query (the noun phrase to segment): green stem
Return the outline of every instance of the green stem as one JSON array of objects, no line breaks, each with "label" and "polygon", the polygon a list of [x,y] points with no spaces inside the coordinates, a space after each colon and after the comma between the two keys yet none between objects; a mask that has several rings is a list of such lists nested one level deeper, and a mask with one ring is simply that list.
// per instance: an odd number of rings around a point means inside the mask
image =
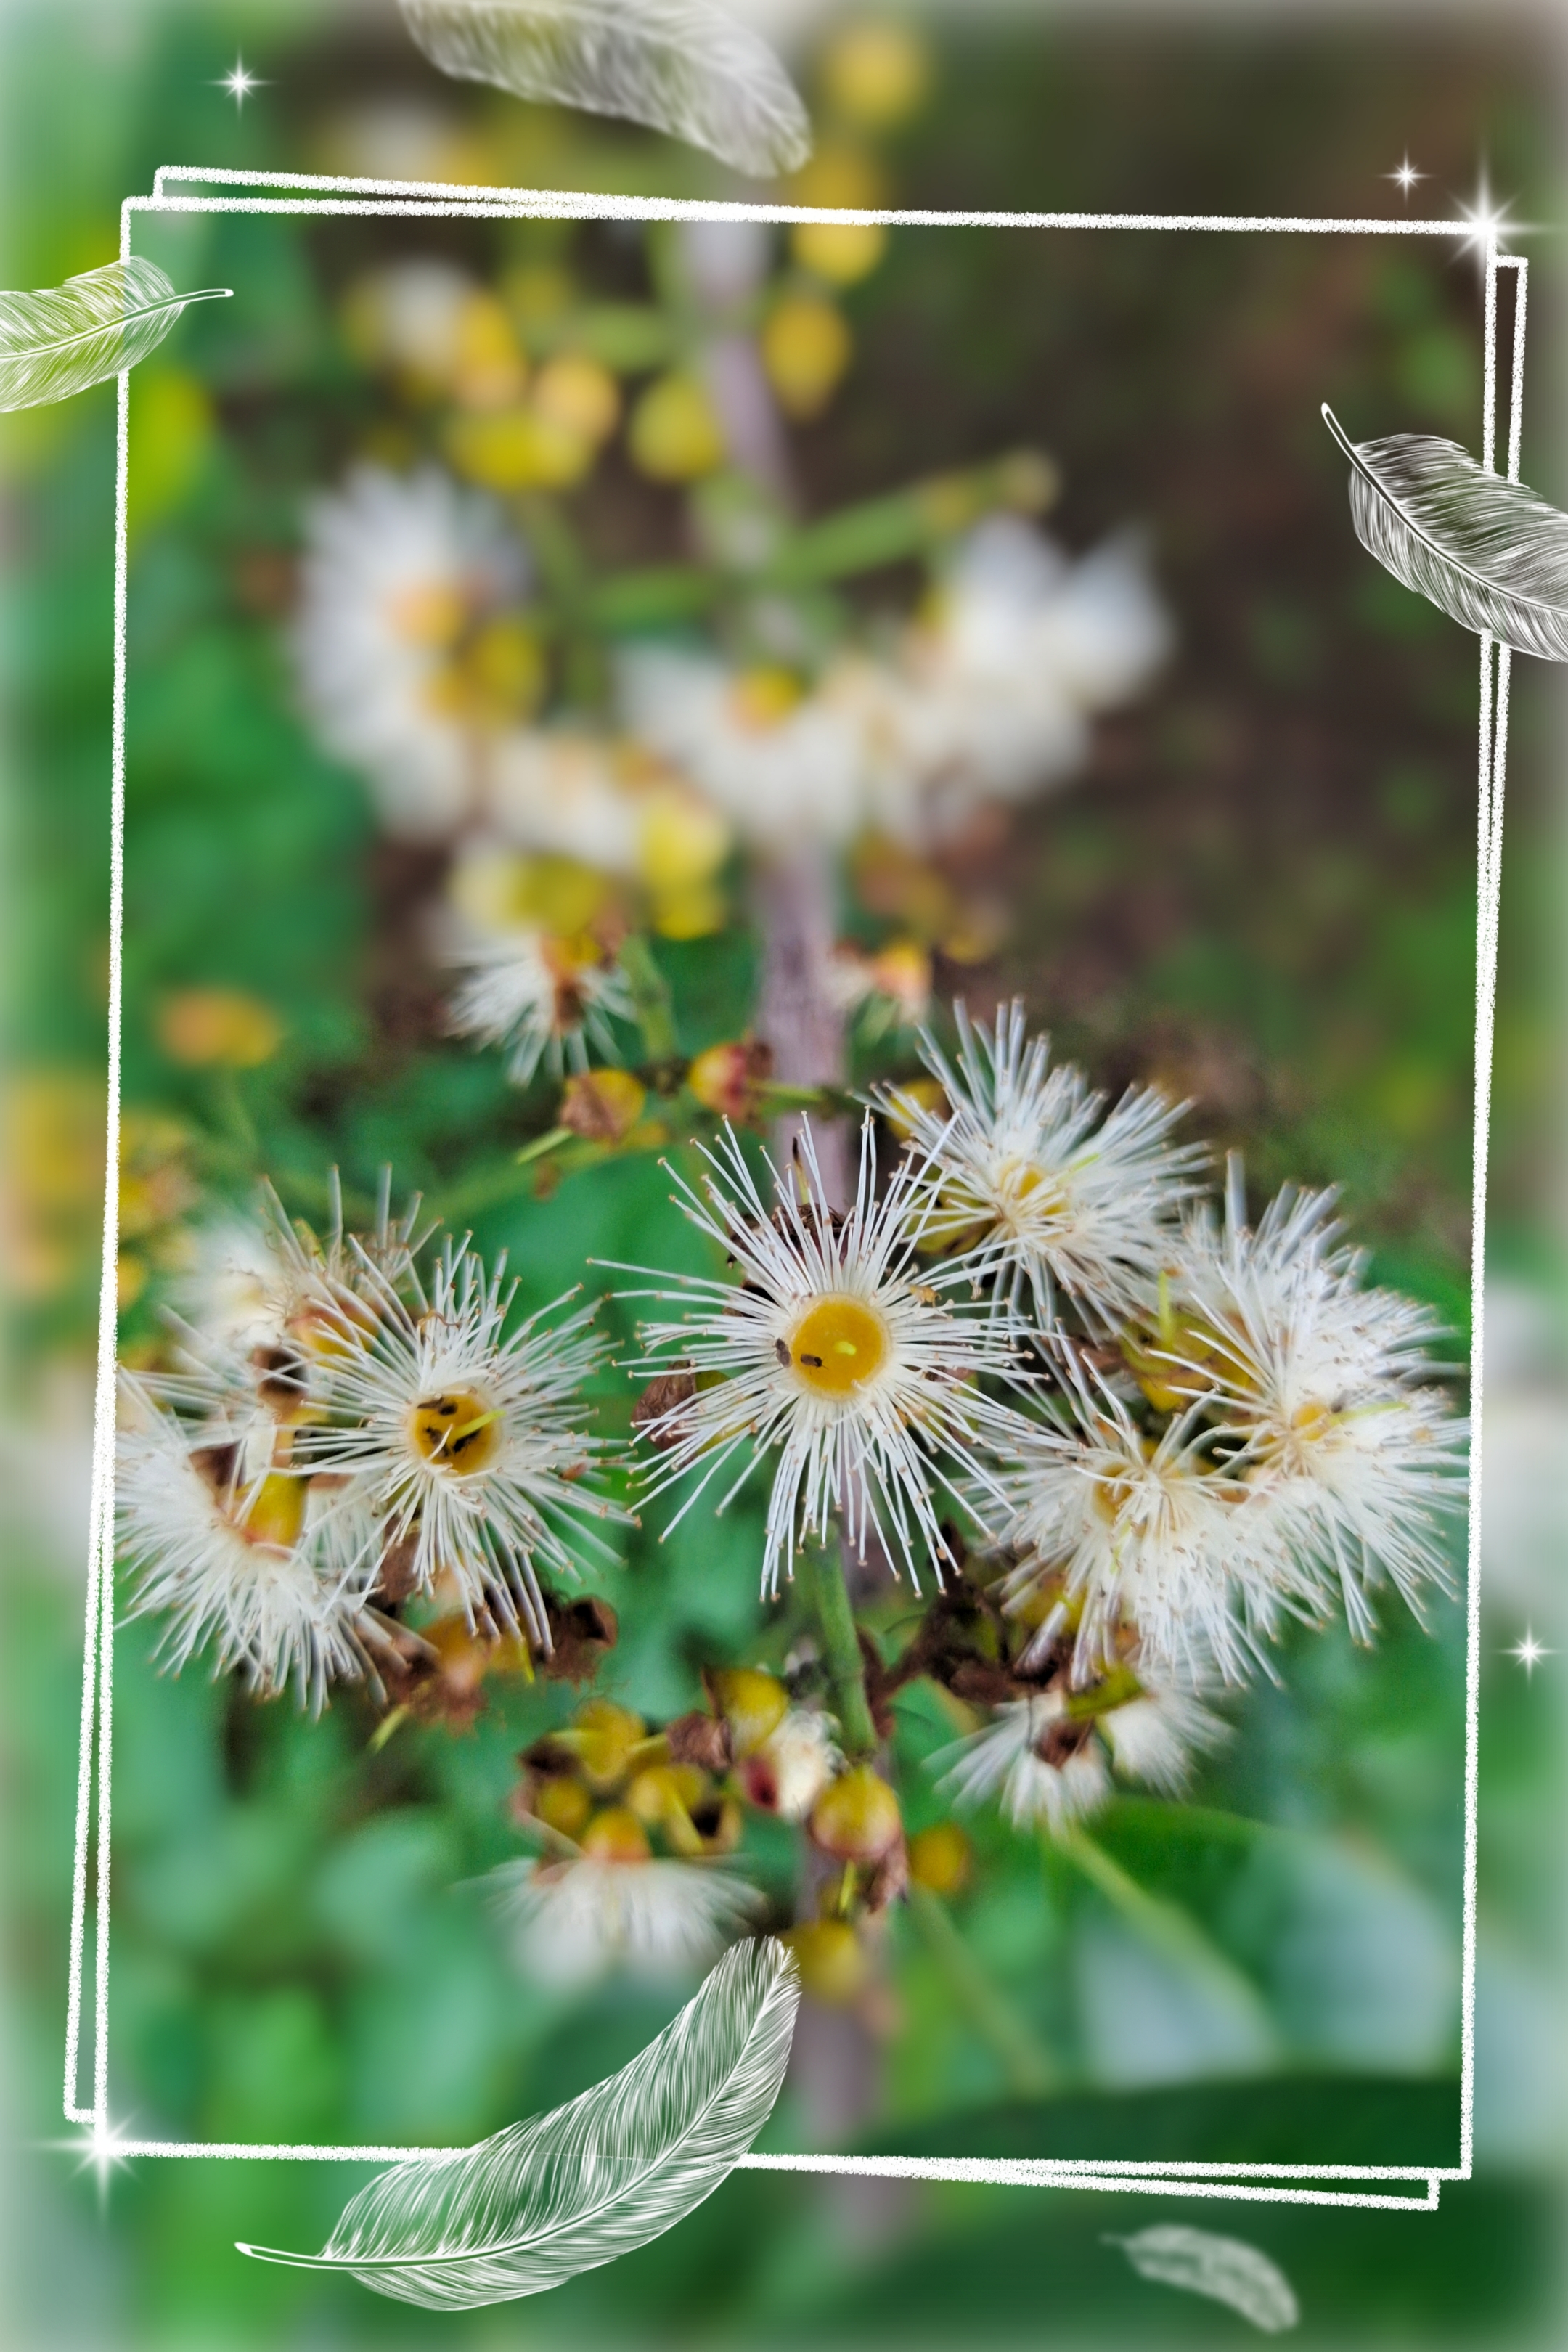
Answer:
[{"label": "green stem", "polygon": [[679,1046],[671,993],[645,935],[633,931],[621,944],[618,959],[629,982],[649,1062],[656,1064],[668,1063],[678,1057]]},{"label": "green stem", "polygon": [[1127,1926],[1152,1949],[1224,2001],[1254,2030],[1261,2048],[1278,2049],[1278,2033],[1264,2000],[1253,1981],[1211,1938],[1189,1911],[1142,1888],[1100,1845],[1079,1827],[1058,1832],[1055,1843],[1061,1853],[1117,1912]]},{"label": "green stem", "polygon": [[1031,2026],[984,1969],[939,1897],[931,1890],[913,1882],[908,1891],[910,1913],[955,1998],[980,2036],[1002,2063],[1010,2090],[1020,2098],[1039,2098],[1060,2089],[1060,2070]]},{"label": "green stem", "polygon": [[838,1718],[844,1751],[852,1760],[874,1756],[879,1741],[865,1686],[864,1664],[844,1575],[841,1544],[832,1539],[804,1553],[821,1633],[834,1711]]}]

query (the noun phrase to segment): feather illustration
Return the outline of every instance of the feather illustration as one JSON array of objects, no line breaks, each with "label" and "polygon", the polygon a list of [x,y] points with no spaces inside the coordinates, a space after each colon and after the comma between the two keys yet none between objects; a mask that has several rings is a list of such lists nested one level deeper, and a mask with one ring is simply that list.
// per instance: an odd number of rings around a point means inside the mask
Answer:
[{"label": "feather illustration", "polygon": [[803,103],[785,69],[767,43],[710,0],[400,0],[405,20],[416,44],[443,72],[497,85],[521,97],[629,119],[709,150],[743,173],[763,178],[796,168],[811,152],[810,124]]},{"label": "feather illustration", "polygon": [[1127,2238],[1111,2237],[1108,2242],[1121,2245],[1133,2267],[1143,2277],[1225,2303],[1266,2333],[1282,2332],[1297,2325],[1300,2312],[1290,2283],[1273,2262],[1247,2242],[1180,2225],[1156,2225]]},{"label": "feather illustration", "polygon": [[0,293],[0,410],[8,411],[59,401],[128,369],[145,356],[161,341],[189,302],[226,297],[232,289],[213,289],[180,295],[163,272],[148,260],[117,261],[73,277],[58,289]]},{"label": "feather illustration", "polygon": [[1483,469],[1458,444],[1432,436],[1401,434],[1355,446],[1325,404],[1322,415],[1352,465],[1350,490],[1353,526],[1362,543],[1394,576],[1477,634],[1491,635],[1517,651],[1552,660],[1568,660],[1568,518],[1526,487]]},{"label": "feather illustration", "polygon": [[469,2149],[395,2166],[352,2200],[319,2257],[242,2244],[238,2251],[275,2263],[348,2273],[377,2293],[435,2309],[470,2308],[546,2291],[581,2271],[609,2263],[668,2230],[718,2188],[752,2144],[774,2104],[788,2059],[800,1990],[795,1962],[781,1943],[771,1937],[732,1946],[674,2021],[622,2072],[559,2109],[502,2131]]}]

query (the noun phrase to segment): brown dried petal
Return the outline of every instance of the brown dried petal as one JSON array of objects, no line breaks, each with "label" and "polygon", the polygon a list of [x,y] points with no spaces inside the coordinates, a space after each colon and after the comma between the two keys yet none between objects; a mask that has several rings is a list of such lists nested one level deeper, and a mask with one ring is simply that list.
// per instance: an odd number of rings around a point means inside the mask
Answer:
[{"label": "brown dried petal", "polygon": [[679,1429],[672,1418],[695,1394],[695,1378],[689,1368],[681,1366],[653,1378],[634,1405],[632,1416],[633,1428],[647,1431],[650,1443],[662,1450],[679,1442]]},{"label": "brown dried petal", "polygon": [[728,1727],[721,1719],[697,1709],[668,1724],[665,1735],[671,1764],[690,1764],[719,1776],[730,1769],[732,1760]]},{"label": "brown dried petal", "polygon": [[596,1596],[585,1596],[564,1606],[547,1600],[546,1610],[552,1645],[551,1654],[542,1661],[543,1671],[550,1677],[578,1685],[591,1679],[604,1657],[614,1648],[618,1637],[618,1620],[613,1607]]}]

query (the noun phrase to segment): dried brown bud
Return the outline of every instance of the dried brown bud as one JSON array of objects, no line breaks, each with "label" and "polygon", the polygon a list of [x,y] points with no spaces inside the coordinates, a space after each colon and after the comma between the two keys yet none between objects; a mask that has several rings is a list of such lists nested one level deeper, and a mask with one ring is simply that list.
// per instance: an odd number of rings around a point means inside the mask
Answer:
[{"label": "dried brown bud", "polygon": [[418,1540],[416,1530],[386,1547],[381,1558],[373,1599],[377,1605],[389,1607],[397,1605],[407,1599],[416,1589]]},{"label": "dried brown bud", "polygon": [[618,1620],[611,1605],[596,1596],[585,1596],[564,1606],[550,1600],[545,1603],[552,1644],[551,1654],[542,1661],[543,1670],[550,1678],[579,1685],[589,1680],[618,1639]]},{"label": "dried brown bud", "polygon": [[761,1103],[758,1087],[773,1075],[773,1058],[771,1047],[762,1041],[748,1038],[713,1045],[696,1056],[687,1073],[687,1085],[700,1104],[733,1123],[744,1123],[759,1116]]},{"label": "dried brown bud", "polygon": [[1043,1737],[1037,1744],[1037,1752],[1047,1764],[1059,1769],[1086,1745],[1095,1728],[1093,1719],[1088,1717],[1058,1718],[1047,1727]]},{"label": "dried brown bud", "polygon": [[872,1915],[879,1913],[906,1893],[910,1876],[907,1845],[901,1837],[875,1866],[866,1885],[865,1900],[868,1912]]},{"label": "dried brown bud", "polygon": [[729,1731],[725,1722],[701,1710],[695,1710],[668,1724],[665,1733],[670,1761],[675,1764],[692,1764],[716,1776],[729,1771],[732,1760]]},{"label": "dried brown bud", "polygon": [[651,1444],[662,1450],[678,1443],[680,1433],[676,1414],[695,1394],[695,1377],[689,1367],[679,1366],[652,1379],[634,1405],[632,1415],[633,1428],[647,1432]]}]

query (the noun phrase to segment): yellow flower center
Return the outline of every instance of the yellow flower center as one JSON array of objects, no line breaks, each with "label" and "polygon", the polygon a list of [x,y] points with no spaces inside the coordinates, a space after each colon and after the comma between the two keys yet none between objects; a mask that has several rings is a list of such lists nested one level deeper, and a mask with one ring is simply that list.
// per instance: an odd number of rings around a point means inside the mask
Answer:
[{"label": "yellow flower center", "polygon": [[875,1376],[886,1361],[889,1351],[889,1335],[884,1318],[873,1306],[858,1297],[837,1296],[820,1298],[811,1306],[793,1333],[786,1350],[789,1362],[806,1385],[818,1393],[842,1400]]},{"label": "yellow flower center", "polygon": [[250,1500],[249,1507],[236,1522],[239,1532],[251,1543],[289,1551],[297,1542],[303,1528],[307,1488],[303,1478],[276,1474],[265,1477]]},{"label": "yellow flower center", "polygon": [[416,1451],[426,1463],[457,1475],[470,1475],[492,1465],[501,1445],[500,1414],[474,1391],[455,1389],[420,1402],[410,1416],[409,1433]]},{"label": "yellow flower center", "polygon": [[1042,1219],[1061,1216],[1068,1207],[1066,1191],[1058,1175],[1027,1161],[1015,1161],[1004,1167],[999,1177],[997,1189],[1009,1207],[1026,1210],[1029,1223],[1037,1224]]}]

